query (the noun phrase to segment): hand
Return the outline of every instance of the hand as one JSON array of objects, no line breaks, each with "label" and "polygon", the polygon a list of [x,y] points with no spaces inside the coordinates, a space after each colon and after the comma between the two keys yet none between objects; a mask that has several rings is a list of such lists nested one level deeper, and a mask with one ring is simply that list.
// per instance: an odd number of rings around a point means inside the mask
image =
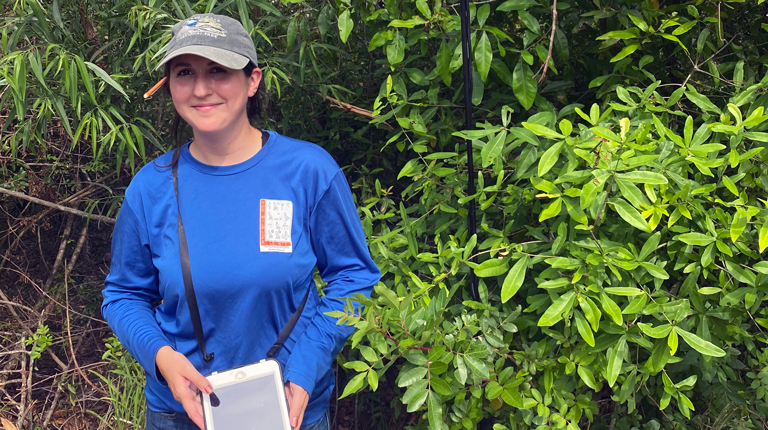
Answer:
[{"label": "hand", "polygon": [[210,395],[213,391],[212,386],[203,375],[199,373],[184,355],[175,351],[169,346],[163,346],[157,353],[155,359],[157,368],[165,379],[172,392],[174,399],[180,402],[188,416],[200,429],[204,429],[204,422],[202,406],[199,400],[199,392],[202,391]]},{"label": "hand", "polygon": [[289,408],[289,420],[291,426],[294,430],[298,430],[303,420],[303,416],[308,403],[309,395],[305,389],[292,382],[287,382],[285,385],[285,390]]}]

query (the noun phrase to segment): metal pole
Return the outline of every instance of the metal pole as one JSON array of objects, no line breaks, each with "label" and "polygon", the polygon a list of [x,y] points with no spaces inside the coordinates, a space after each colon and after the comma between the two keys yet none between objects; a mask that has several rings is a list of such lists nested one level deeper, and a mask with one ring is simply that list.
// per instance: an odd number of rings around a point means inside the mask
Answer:
[{"label": "metal pole", "polygon": [[[471,39],[469,21],[470,16],[469,9],[469,0],[460,0],[462,48],[464,91],[465,123],[465,130],[470,130],[472,127],[472,107],[471,103],[472,91],[472,86],[471,63],[472,59],[471,46]],[[475,190],[472,141],[469,139],[465,139],[467,155],[468,177],[468,182],[467,191],[469,195],[475,195]],[[469,201],[468,216],[468,236],[471,237],[476,233],[476,201],[473,199]],[[472,296],[475,301],[479,301],[478,282],[477,276],[471,270],[470,279],[470,285]],[[473,257],[471,261],[476,262],[476,257]],[[472,254],[475,254],[474,249]]]}]

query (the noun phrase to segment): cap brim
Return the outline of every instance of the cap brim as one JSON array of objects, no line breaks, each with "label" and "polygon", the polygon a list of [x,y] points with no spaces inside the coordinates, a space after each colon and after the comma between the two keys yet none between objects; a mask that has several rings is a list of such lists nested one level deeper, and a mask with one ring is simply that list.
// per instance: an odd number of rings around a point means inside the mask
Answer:
[{"label": "cap brim", "polygon": [[171,60],[179,56],[188,54],[195,55],[208,59],[225,67],[232,69],[243,69],[251,61],[246,57],[221,48],[199,45],[193,45],[180,48],[165,56],[155,69],[158,70]]}]

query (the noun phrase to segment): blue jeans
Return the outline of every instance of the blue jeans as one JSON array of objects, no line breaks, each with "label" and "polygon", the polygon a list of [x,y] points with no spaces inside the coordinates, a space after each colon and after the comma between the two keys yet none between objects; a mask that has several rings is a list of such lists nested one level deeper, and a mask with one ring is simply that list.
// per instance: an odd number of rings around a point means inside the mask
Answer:
[{"label": "blue jeans", "polygon": [[[193,423],[185,413],[178,413],[156,412],[147,409],[146,424],[145,430],[199,430],[196,424]],[[300,430],[330,430],[330,425],[329,412],[327,412],[321,419],[314,422],[315,423],[302,424]],[[262,429],[265,430],[272,430],[270,429]]]}]

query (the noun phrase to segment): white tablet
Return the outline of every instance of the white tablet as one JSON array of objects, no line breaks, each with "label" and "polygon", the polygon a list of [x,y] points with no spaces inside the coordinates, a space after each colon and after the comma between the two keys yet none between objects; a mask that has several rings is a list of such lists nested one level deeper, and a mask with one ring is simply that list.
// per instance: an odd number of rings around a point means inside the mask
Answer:
[{"label": "white tablet", "polygon": [[290,430],[288,409],[279,362],[273,359],[267,359],[253,364],[210,374],[206,376],[213,387],[213,393],[209,395],[204,394],[202,399],[206,430]]}]

